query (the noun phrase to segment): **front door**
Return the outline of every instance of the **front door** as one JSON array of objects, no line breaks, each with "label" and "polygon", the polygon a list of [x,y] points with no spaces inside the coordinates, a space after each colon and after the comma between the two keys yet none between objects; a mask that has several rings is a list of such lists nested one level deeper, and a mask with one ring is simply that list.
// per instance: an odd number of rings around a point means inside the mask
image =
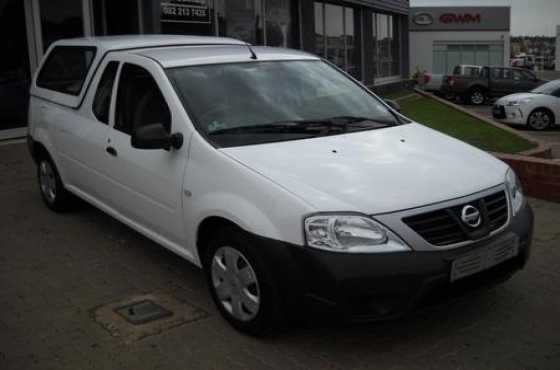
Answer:
[{"label": "front door", "polygon": [[493,96],[503,96],[512,93],[513,85],[513,80],[511,74],[511,69],[505,68],[490,68],[490,91]]},{"label": "front door", "polygon": [[535,88],[537,84],[536,84],[534,76],[528,72],[520,70],[512,70],[513,77],[514,83],[514,92],[527,92]]},{"label": "front door", "polygon": [[154,150],[136,149],[131,146],[131,134],[134,129],[141,126],[161,122],[169,132],[182,132],[186,138],[185,126],[178,118],[169,102],[173,95],[172,89],[163,71],[155,62],[135,55],[125,54],[122,57],[123,63],[119,75],[114,116],[114,127],[110,131],[106,151],[111,158],[108,168],[112,181],[111,202],[112,207],[130,221],[165,241],[178,245],[184,244],[184,227],[182,213],[182,187],[188,152],[185,145],[177,150],[168,150],[160,149]]}]

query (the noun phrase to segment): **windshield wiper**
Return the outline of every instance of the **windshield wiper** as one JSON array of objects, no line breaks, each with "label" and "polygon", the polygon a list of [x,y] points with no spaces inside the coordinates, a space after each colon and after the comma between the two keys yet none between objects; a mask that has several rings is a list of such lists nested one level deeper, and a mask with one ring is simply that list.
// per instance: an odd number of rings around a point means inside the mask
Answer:
[{"label": "windshield wiper", "polygon": [[398,122],[391,121],[379,120],[366,117],[350,116],[339,116],[324,119],[281,121],[265,124],[250,125],[219,129],[208,133],[212,135],[240,133],[298,133],[309,134],[319,131],[319,133],[329,133],[341,131],[347,131],[349,127],[359,130],[382,128],[396,125]]},{"label": "windshield wiper", "polygon": [[375,119],[367,117],[353,116],[337,116],[318,121],[334,127],[342,127],[346,129],[350,126],[357,126],[361,125],[368,128],[380,128],[395,125],[398,123],[390,120],[383,120]]},{"label": "windshield wiper", "polygon": [[219,129],[209,132],[210,135],[230,134],[239,133],[271,133],[294,132],[292,131],[300,125],[293,122],[277,122],[279,123],[260,124],[232,127],[227,128]]}]

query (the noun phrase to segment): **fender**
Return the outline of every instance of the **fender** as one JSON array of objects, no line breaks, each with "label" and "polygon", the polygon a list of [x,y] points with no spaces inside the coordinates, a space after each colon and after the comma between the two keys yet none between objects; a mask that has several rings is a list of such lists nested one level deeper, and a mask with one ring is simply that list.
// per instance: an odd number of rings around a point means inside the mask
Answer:
[{"label": "fender", "polygon": [[58,154],[48,132],[44,127],[40,126],[35,126],[31,134],[34,141],[43,145],[49,154],[55,165],[61,178],[63,183],[65,183],[66,175],[65,177],[64,169],[58,164],[60,163],[59,159]]},{"label": "fender", "polygon": [[235,224],[241,228],[251,233],[271,239],[279,240],[283,240],[282,234],[281,230],[277,227],[267,215],[265,211],[257,207],[252,203],[245,199],[237,195],[223,192],[214,192],[204,194],[193,202],[187,205],[186,213],[191,215],[186,218],[192,222],[186,222],[187,232],[187,242],[188,248],[195,255],[196,263],[200,265],[200,260],[196,246],[198,230],[203,221],[210,217],[221,217]]},{"label": "fender", "polygon": [[318,211],[314,207],[276,183],[212,146],[201,135],[193,134],[189,148],[189,155],[184,177],[182,202],[186,241],[185,245],[193,255],[197,255],[197,235],[200,224],[208,217],[222,217],[250,233],[270,239],[281,240],[296,245],[304,245],[303,219],[292,215],[303,215]]}]

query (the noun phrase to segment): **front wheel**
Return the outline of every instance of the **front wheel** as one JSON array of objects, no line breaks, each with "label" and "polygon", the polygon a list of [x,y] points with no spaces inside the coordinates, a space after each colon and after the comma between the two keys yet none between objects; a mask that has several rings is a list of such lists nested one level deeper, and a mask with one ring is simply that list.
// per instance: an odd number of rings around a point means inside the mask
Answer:
[{"label": "front wheel", "polygon": [[234,227],[229,227],[216,233],[207,247],[207,253],[205,267],[209,287],[214,301],[221,314],[232,326],[241,331],[253,335],[262,335],[275,329],[279,321],[280,315],[278,290],[273,281],[264,262],[249,235],[241,230]]},{"label": "front wheel", "polygon": [[544,109],[537,109],[530,114],[527,121],[529,126],[534,130],[540,131],[548,128],[552,124],[554,119],[551,113]]}]

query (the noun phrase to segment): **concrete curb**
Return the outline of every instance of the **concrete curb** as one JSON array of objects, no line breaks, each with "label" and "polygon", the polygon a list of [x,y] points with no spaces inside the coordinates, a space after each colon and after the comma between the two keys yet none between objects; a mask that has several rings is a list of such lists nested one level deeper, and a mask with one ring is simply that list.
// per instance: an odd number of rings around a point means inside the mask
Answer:
[{"label": "concrete curb", "polygon": [[417,96],[417,94],[416,93],[412,93],[404,96],[402,96],[392,99],[393,101],[397,101],[397,102],[399,101],[408,99],[412,97]]},{"label": "concrete curb", "polygon": [[[480,120],[497,128],[507,131],[536,145],[538,147],[517,153],[520,155],[543,158],[551,158],[551,148],[542,142],[530,136],[516,130],[506,125],[501,124],[462,107],[445,99],[439,97],[431,93],[425,92],[415,87],[414,91],[421,95],[439,102],[457,110],[472,117]],[[495,153],[499,155],[503,153]]]}]

